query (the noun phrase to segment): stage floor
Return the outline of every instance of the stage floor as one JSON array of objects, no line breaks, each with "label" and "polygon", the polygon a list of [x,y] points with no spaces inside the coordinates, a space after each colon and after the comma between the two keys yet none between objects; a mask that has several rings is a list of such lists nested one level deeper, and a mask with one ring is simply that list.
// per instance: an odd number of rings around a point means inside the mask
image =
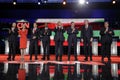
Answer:
[{"label": "stage floor", "polygon": [[72,54],[70,61],[67,61],[67,55],[63,55],[62,59],[64,60],[60,61],[55,61],[55,55],[51,55],[49,61],[45,60],[41,60],[42,56],[43,55],[38,55],[38,61],[34,60],[34,55],[32,61],[29,60],[30,55],[25,55],[25,61],[20,61],[20,55],[16,55],[15,61],[7,61],[7,59],[8,55],[0,55],[0,80],[120,80],[120,56],[112,56],[111,58],[111,62],[108,61],[106,57],[105,60],[105,62],[101,62],[101,56],[93,56],[93,61],[84,61],[84,56],[82,55],[78,56],[78,61],[74,61],[74,57]]},{"label": "stage floor", "polygon": [[[120,63],[120,56],[111,56],[111,62],[115,62]],[[29,62],[35,61],[35,57],[33,54],[32,61],[29,60],[30,56],[29,55],[25,55],[24,58],[25,63],[26,62],[31,61]],[[8,55],[5,55],[1,54],[0,57],[0,62],[6,62],[7,60]],[[92,56],[93,61],[96,62],[101,62],[101,56]],[[62,58],[62,62],[64,62],[68,61],[68,56],[67,55],[63,55]],[[83,55],[79,55],[78,57],[78,61],[81,61],[79,62],[84,61],[84,57],[85,58]],[[55,61],[55,55],[50,55],[50,60],[48,61]],[[16,61],[20,61],[20,55],[16,55],[15,60]],[[43,55],[38,55],[38,60],[36,61],[44,61],[40,59],[43,57],[41,56]],[[74,61],[74,55],[71,55],[70,61]],[[106,58],[104,58],[105,63],[107,61],[109,60]],[[46,61],[48,60],[43,60]],[[89,60],[89,59],[88,58],[88,60]]]}]

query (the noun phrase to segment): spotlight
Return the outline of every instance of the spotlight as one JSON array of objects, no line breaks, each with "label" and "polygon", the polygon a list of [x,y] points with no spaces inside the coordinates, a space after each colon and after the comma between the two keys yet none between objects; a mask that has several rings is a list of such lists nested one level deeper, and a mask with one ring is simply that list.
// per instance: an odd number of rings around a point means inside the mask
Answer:
[{"label": "spotlight", "polygon": [[63,5],[66,5],[66,1],[64,0],[63,3]]},{"label": "spotlight", "polygon": [[13,5],[16,5],[16,2],[13,2]]},{"label": "spotlight", "polygon": [[80,5],[81,4],[84,4],[85,2],[85,0],[79,0]]},{"label": "spotlight", "polygon": [[38,2],[38,6],[39,5],[42,3]]},{"label": "spotlight", "polygon": [[41,0],[38,0],[38,5],[39,5],[43,2]]},{"label": "spotlight", "polygon": [[13,0],[13,5],[16,5],[17,0]]},{"label": "spotlight", "polygon": [[43,0],[44,3],[47,3],[48,0]]},{"label": "spotlight", "polygon": [[113,0],[112,3],[115,4],[116,2],[116,0]]},{"label": "spotlight", "polygon": [[88,0],[87,2],[86,0],[86,4],[89,4]]}]

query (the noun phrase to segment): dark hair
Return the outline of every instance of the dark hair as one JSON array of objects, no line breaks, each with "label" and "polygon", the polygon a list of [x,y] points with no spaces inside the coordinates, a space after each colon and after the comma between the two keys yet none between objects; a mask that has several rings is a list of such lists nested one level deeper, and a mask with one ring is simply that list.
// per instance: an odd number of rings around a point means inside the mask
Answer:
[{"label": "dark hair", "polygon": [[110,22],[106,21],[103,23],[107,23],[110,24],[108,23]]},{"label": "dark hair", "polygon": [[74,23],[72,20],[71,24]]}]

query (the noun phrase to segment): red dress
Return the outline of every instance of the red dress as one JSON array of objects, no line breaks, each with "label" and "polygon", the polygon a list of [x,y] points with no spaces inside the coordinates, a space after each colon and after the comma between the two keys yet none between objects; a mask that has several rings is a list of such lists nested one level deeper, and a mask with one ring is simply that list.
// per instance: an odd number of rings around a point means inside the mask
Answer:
[{"label": "red dress", "polygon": [[27,46],[27,38],[28,30],[26,29],[24,30],[19,30],[18,32],[20,36],[20,49],[25,49]]}]

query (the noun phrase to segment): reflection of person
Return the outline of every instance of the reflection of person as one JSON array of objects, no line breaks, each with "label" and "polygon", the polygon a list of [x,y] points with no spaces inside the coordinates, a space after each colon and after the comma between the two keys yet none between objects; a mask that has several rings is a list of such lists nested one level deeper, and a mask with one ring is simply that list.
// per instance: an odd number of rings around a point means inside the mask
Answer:
[{"label": "reflection of person", "polygon": [[115,80],[112,78],[111,69],[111,64],[112,63],[108,62],[103,63],[106,65],[102,65],[101,69],[102,67],[102,70],[100,80]]},{"label": "reflection of person", "polygon": [[107,55],[109,61],[110,59],[110,53],[112,41],[112,35],[114,35],[114,34],[113,30],[109,27],[109,22],[105,22],[104,24],[104,28],[102,28],[100,32],[101,38],[102,48],[101,53],[102,51],[102,61],[104,61],[104,57],[106,57]]},{"label": "reflection of person", "polygon": [[37,80],[37,69],[36,71],[38,64],[34,64],[33,66],[33,64],[29,64],[28,67],[29,70],[28,75],[28,79],[25,80]]},{"label": "reflection of person", "polygon": [[75,23],[73,22],[71,22],[71,26],[72,27],[68,28],[67,32],[68,36],[68,60],[70,60],[70,56],[72,44],[74,47],[74,52],[75,60],[77,60],[77,37],[78,31],[75,27]]},{"label": "reflection of person", "polygon": [[20,40],[20,44],[21,56],[21,60],[24,61],[24,55],[26,52],[27,42],[27,38],[28,30],[27,30],[25,25],[23,23],[22,28],[23,29],[17,28],[19,29],[18,33],[19,33]]},{"label": "reflection of person", "polygon": [[69,64],[68,69],[68,71],[67,80],[74,80],[74,76],[71,70],[71,66]]},{"label": "reflection of person", "polygon": [[[16,76],[18,72],[19,66],[19,64],[13,64],[9,63],[8,65],[8,69],[6,74],[5,76],[4,74],[5,78],[1,79],[1,77],[0,78],[1,80],[17,80],[17,76]],[[1,76],[1,74],[0,75]]]},{"label": "reflection of person", "polygon": [[64,80],[64,76],[63,71],[62,64],[56,64],[55,67],[55,71],[54,75],[53,80]]},{"label": "reflection of person", "polygon": [[58,60],[58,56],[60,56],[60,62],[62,60],[63,48],[64,35],[63,35],[65,31],[63,27],[61,22],[59,20],[55,29],[54,28],[55,36],[54,38],[55,42],[55,50],[56,56],[56,60]]},{"label": "reflection of person", "polygon": [[38,48],[38,43],[39,33],[39,29],[37,28],[37,24],[35,22],[33,25],[33,29],[31,29],[31,30],[30,34],[31,32],[30,37],[30,43],[29,48],[30,60],[32,60],[32,54],[35,53],[35,60],[37,60]]},{"label": "reflection of person", "polygon": [[43,30],[41,31],[42,39],[43,46],[44,52],[42,60],[45,60],[46,55],[47,56],[47,60],[49,60],[49,54],[50,42],[50,38],[51,32],[49,28],[48,29],[48,25],[49,24],[45,23],[45,26]]},{"label": "reflection of person", "polygon": [[43,64],[43,68],[41,73],[40,76],[40,80],[50,80],[50,75],[49,68],[49,64]]},{"label": "reflection of person", "polygon": [[92,65],[83,65],[84,70],[83,75],[82,79],[83,78],[82,80],[93,80],[93,79],[92,75],[93,77],[92,72]]},{"label": "reflection of person", "polygon": [[10,60],[11,60],[11,56],[13,61],[15,58],[16,51],[17,43],[16,45],[17,41],[17,38],[18,34],[17,30],[18,31],[16,27],[16,23],[12,23],[12,26],[10,30],[9,31],[8,41],[9,43],[9,54],[7,59]]},{"label": "reflection of person", "polygon": [[83,60],[87,61],[88,59],[88,54],[90,57],[90,61],[92,61],[92,56],[91,47],[91,43],[93,39],[92,36],[93,38],[93,31],[91,26],[89,26],[89,21],[87,20],[84,21],[85,26],[82,27],[81,34],[81,40],[84,44],[84,47],[85,59]]}]

